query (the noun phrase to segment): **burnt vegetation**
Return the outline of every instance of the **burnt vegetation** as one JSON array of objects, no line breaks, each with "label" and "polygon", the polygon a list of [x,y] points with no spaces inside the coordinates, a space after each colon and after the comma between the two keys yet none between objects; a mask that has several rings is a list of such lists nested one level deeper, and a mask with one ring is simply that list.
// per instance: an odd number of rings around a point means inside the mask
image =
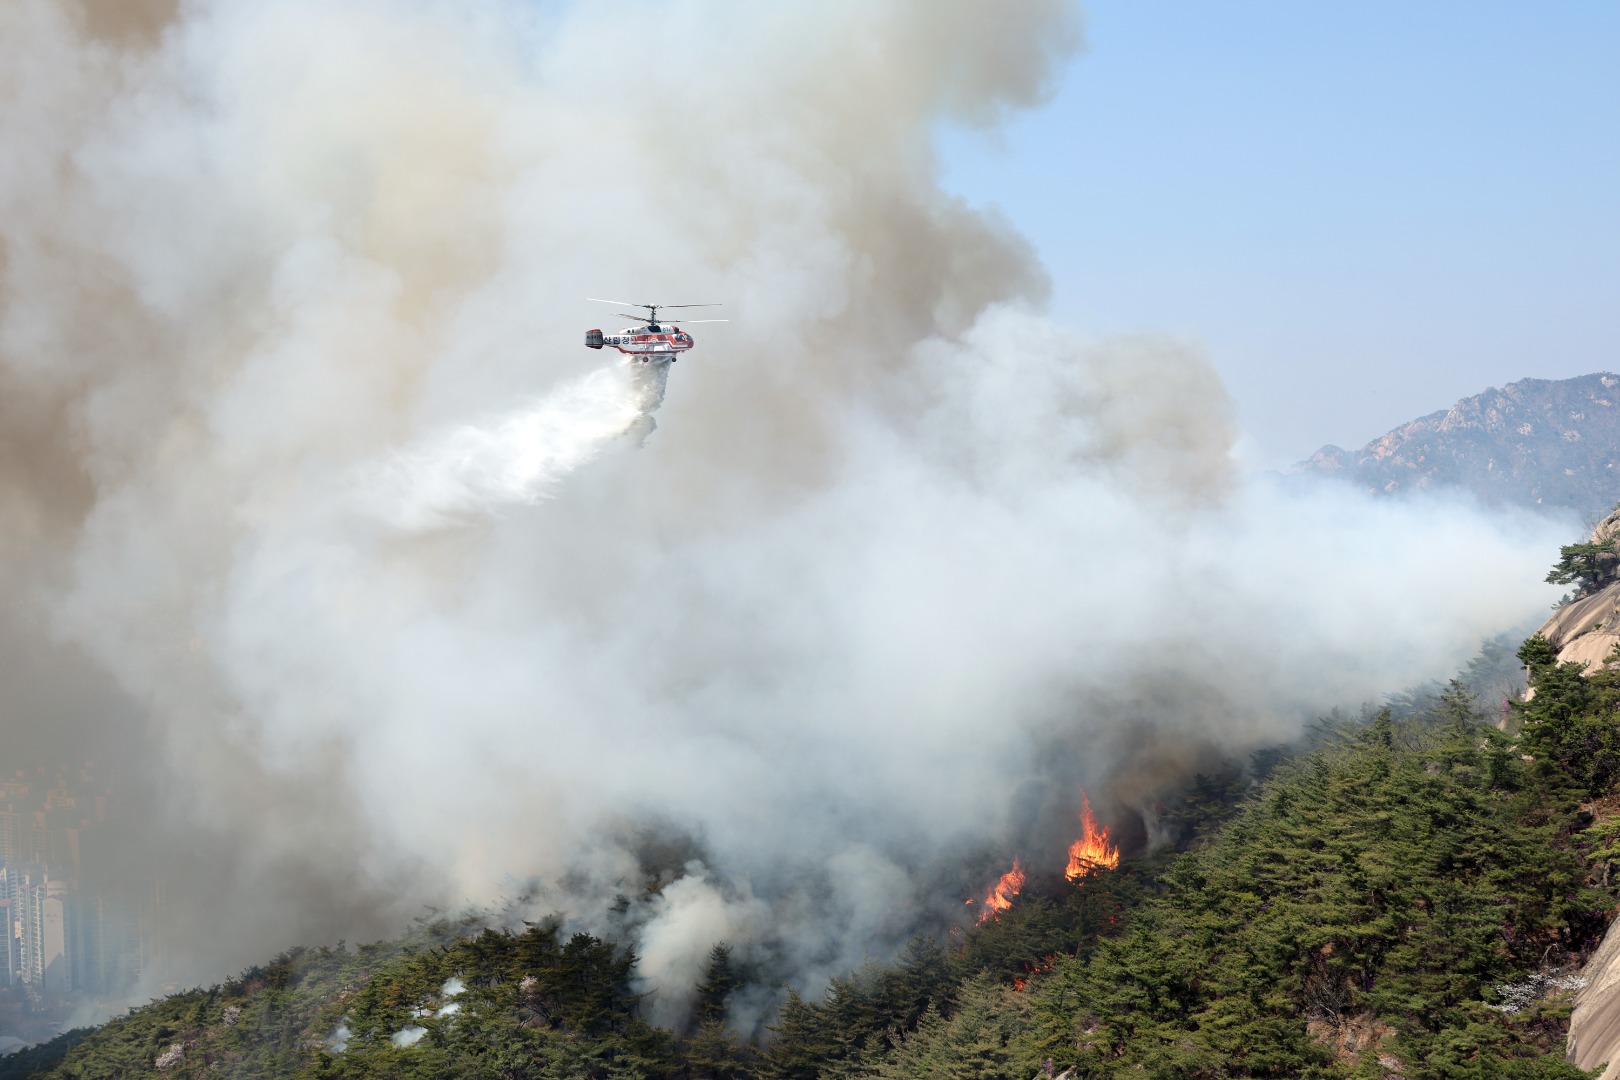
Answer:
[{"label": "burnt vegetation", "polygon": [[[1026,895],[994,921],[939,937],[918,936],[895,959],[839,977],[813,999],[788,990],[765,1039],[746,1042],[726,1025],[729,1002],[752,977],[717,943],[685,1030],[658,1030],[640,1017],[629,950],[584,934],[565,938],[549,923],[492,931],[474,920],[426,920],[402,939],[354,948],[296,949],[223,985],[168,997],[91,1032],[78,1032],[0,1062],[0,1078],[242,1077],[333,1078],[392,1077],[840,1080],[844,1078],[1267,1077],[1544,1078],[1585,1076],[1562,1058],[1577,966],[1598,944],[1617,899],[1612,866],[1620,855],[1620,743],[1620,674],[1560,663],[1544,639],[1532,638],[1518,651],[1536,695],[1507,712],[1481,706],[1463,681],[1368,716],[1322,722],[1306,747],[1262,753],[1247,767],[1195,778],[1162,809],[1161,831],[1179,841],[1044,896]],[[1506,651],[1498,649],[1471,669],[1477,685],[1498,677]]]}]

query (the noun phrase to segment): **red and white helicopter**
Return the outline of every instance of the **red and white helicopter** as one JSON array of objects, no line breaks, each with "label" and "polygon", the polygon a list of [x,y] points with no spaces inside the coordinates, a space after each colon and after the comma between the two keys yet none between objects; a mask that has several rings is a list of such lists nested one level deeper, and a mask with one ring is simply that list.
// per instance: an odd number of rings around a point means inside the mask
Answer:
[{"label": "red and white helicopter", "polygon": [[[711,307],[720,304],[643,304],[588,298],[593,301],[644,309],[649,313],[645,316],[626,312],[617,313],[620,317],[632,320],[633,325],[625,327],[621,331],[604,333],[600,328],[586,331],[585,346],[592,349],[613,348],[632,360],[644,362],[675,362],[680,354],[692,348],[695,343],[692,336],[673,323],[660,323],[657,316],[660,309]],[[730,321],[725,319],[683,320],[692,323],[715,323]]]}]

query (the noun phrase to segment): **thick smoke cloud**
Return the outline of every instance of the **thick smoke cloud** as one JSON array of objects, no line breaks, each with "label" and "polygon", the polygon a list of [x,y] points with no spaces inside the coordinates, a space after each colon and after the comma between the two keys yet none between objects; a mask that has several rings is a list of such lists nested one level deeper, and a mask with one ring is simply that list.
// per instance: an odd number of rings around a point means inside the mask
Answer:
[{"label": "thick smoke cloud", "polygon": [[[150,850],[171,877],[172,956],[184,975],[211,978],[299,939],[389,933],[423,904],[489,903],[527,890],[580,926],[634,939],[656,1019],[675,1023],[713,942],[731,941],[741,962],[808,988],[894,946],[932,912],[961,911],[963,854],[1056,853],[1086,782],[1106,817],[1201,755],[1287,737],[1312,713],[1451,671],[1488,635],[1545,606],[1539,575],[1564,529],[1453,504],[1412,507],[1280,488],[1234,468],[1232,408],[1196,345],[1154,337],[1089,344],[1039,316],[1046,281],[1025,240],[939,189],[930,140],[938,123],[985,125],[1040,101],[1079,42],[1076,11],[1059,0],[950,5],[924,0],[765,5],[267,0],[142,5],[116,26],[58,0],[15,0],[0,7],[0,531],[8,638],[53,639],[58,669],[91,660],[125,699],[98,712],[84,747],[157,746]],[[603,316],[583,294],[726,304],[732,323],[708,328],[665,386],[630,385],[578,342]],[[46,667],[5,700],[25,735],[84,682]],[[656,433],[636,424],[662,398]]]}]

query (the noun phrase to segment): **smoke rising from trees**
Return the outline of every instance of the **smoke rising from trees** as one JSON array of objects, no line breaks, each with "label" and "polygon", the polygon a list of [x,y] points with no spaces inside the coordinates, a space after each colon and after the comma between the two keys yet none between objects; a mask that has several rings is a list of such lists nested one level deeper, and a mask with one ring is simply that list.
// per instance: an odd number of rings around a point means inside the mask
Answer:
[{"label": "smoke rising from trees", "polygon": [[[590,4],[202,0],[131,7],[117,25],[63,0],[16,0],[0,8],[0,560],[8,602],[0,636],[49,659],[5,664],[7,726],[41,749],[64,714],[85,756],[143,751],[152,853],[169,874],[170,945],[188,977],[213,978],[297,940],[387,933],[426,904],[490,903],[530,888],[584,928],[622,932],[637,944],[656,1016],[674,1021],[715,940],[731,941],[738,962],[808,987],[898,943],[929,913],[960,909],[962,852],[1061,850],[1084,781],[1105,815],[1204,754],[1286,737],[1313,712],[1451,671],[1487,636],[1550,602],[1540,576],[1564,529],[1459,504],[1378,505],[1338,491],[1289,491],[1234,468],[1232,408],[1196,344],[1154,337],[1090,343],[1040,317],[1046,277],[1022,237],[938,187],[930,139],[939,123],[992,127],[1010,110],[1038,105],[1080,42],[1070,3]],[[578,344],[597,312],[584,294],[728,305],[670,380],[658,430],[645,444],[605,437],[519,493],[477,482],[420,505],[384,499],[399,468],[540,408],[604,361]]]}]

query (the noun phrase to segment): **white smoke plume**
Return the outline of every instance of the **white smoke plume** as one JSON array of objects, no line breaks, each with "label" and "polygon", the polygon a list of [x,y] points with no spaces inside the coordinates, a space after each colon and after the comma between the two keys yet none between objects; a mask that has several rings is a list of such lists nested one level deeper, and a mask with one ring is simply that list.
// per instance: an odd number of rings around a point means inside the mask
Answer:
[{"label": "white smoke plume", "polygon": [[363,496],[380,518],[404,529],[420,529],[467,521],[471,515],[493,511],[509,503],[529,503],[544,497],[558,480],[595,457],[611,440],[635,434],[639,447],[653,426],[651,414],[662,401],[669,363],[644,364],[628,359],[567,382],[524,411],[481,426],[467,425],[411,448],[362,473]]},{"label": "white smoke plume", "polygon": [[[128,6],[123,21],[68,0],[8,0],[0,13],[0,509],[5,641],[54,642],[49,664],[6,667],[9,747],[46,746],[52,717],[90,701],[83,663],[114,680],[72,730],[86,755],[151,747],[143,855],[164,871],[169,956],[183,977],[213,978],[296,941],[393,932],[423,904],[491,903],[532,883],[576,925],[633,940],[656,1017],[675,1023],[710,945],[730,940],[741,962],[807,989],[895,946],[931,911],[961,911],[963,852],[1058,856],[1082,781],[1122,799],[1162,761],[1286,737],[1315,712],[1451,672],[1487,636],[1546,608],[1541,573],[1567,529],[1463,504],[1379,504],[1340,492],[1286,490],[1235,468],[1230,402],[1197,346],[1162,338],[1086,343],[1039,315],[1046,282],[1025,241],[938,187],[931,137],[942,122],[992,127],[1007,111],[1038,104],[1079,42],[1077,11],[1063,0],[538,5],[517,0],[193,0]],[[589,294],[728,305],[670,381],[660,428],[637,452],[632,427],[662,399],[581,347]]]}]

